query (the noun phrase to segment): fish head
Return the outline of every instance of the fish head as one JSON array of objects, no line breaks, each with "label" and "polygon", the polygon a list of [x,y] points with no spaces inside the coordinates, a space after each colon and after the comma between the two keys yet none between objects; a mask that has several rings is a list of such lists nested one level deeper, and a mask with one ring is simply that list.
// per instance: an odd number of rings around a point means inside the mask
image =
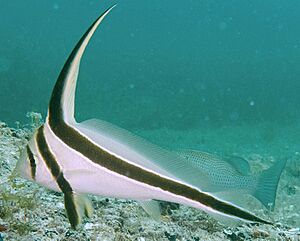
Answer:
[{"label": "fish head", "polygon": [[35,182],[43,186],[55,191],[59,191],[60,190],[57,184],[55,179],[53,178],[51,173],[47,167],[45,163],[37,153],[36,148],[37,148],[35,142],[36,137],[36,133],[35,133],[21,152],[19,159],[13,172],[13,176],[19,176],[33,182]]},{"label": "fish head", "polygon": [[16,176],[20,176],[28,180],[32,181],[34,180],[32,177],[31,173],[30,162],[28,154],[26,148],[27,150],[28,143],[25,148],[22,149],[21,153],[14,170],[13,173]]}]

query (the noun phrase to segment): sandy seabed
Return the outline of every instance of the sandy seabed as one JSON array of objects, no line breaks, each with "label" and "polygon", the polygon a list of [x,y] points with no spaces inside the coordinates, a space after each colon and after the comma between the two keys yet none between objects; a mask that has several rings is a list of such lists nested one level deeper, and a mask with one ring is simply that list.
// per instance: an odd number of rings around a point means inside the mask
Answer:
[{"label": "sandy seabed", "polygon": [[279,158],[288,158],[288,163],[281,177],[277,194],[275,210],[269,213],[260,206],[254,205],[257,214],[268,215],[270,219],[274,220],[275,226],[242,224],[238,226],[229,226],[220,223],[199,210],[175,204],[162,203],[163,218],[161,222],[152,220],[135,201],[90,196],[95,210],[91,219],[86,219],[77,231],[71,229],[64,210],[63,196],[20,178],[12,179],[10,176],[15,166],[22,148],[31,134],[35,123],[17,128],[10,128],[4,123],[0,121],[0,160],[1,164],[0,181],[1,185],[0,212],[0,233],[3,240],[29,241],[40,240],[117,240],[134,240],[138,241],[157,240],[181,241],[219,240],[231,240],[235,241],[244,240],[300,240],[300,125],[296,126],[275,127],[269,123],[252,126],[240,126],[211,129],[206,128],[183,131],[163,129],[147,131],[137,131],[135,132],[157,144],[174,149],[197,149],[217,154],[233,154],[238,155],[248,160],[254,173],[270,166]]}]

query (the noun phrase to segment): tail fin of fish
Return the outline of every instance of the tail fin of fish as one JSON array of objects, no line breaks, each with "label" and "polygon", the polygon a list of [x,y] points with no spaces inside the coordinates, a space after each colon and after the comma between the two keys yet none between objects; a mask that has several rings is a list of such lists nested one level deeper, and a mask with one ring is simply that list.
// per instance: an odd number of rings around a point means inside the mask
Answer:
[{"label": "tail fin of fish", "polygon": [[257,180],[258,178],[257,186],[253,194],[253,196],[259,200],[265,207],[272,210],[274,209],[277,190],[278,185],[280,177],[284,168],[285,168],[286,163],[286,159],[279,161],[278,162],[268,169],[259,174],[258,173]]}]

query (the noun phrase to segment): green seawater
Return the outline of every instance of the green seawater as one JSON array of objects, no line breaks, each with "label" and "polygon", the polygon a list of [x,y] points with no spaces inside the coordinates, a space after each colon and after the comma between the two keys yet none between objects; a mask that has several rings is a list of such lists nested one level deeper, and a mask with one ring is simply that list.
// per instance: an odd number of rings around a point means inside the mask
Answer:
[{"label": "green seawater", "polygon": [[41,112],[45,116],[48,102],[53,85],[64,62],[75,43],[93,19],[112,3],[119,4],[94,37],[83,59],[77,95],[76,116],[81,120],[92,117],[104,119],[127,128],[157,129],[162,127],[183,130],[205,126],[218,127],[226,125],[255,124],[262,122],[275,122],[279,125],[290,125],[299,122],[300,60],[300,38],[299,17],[300,2],[295,0],[287,1],[210,1],[162,1],[158,0],[132,1],[39,1],[8,1],[0,0],[0,30],[1,34],[0,45],[0,119],[13,125],[15,121],[25,121],[27,111]]},{"label": "green seawater", "polygon": [[[224,1],[208,0],[121,0],[115,1],[101,0],[55,0],[0,0],[0,121],[7,123],[10,127],[21,127],[29,122],[26,113],[33,111],[39,113],[45,118],[49,99],[56,79],[69,53],[92,21],[107,8],[113,4],[119,4],[104,21],[92,39],[82,59],[76,98],[76,118],[80,121],[91,118],[102,119],[134,132],[159,145],[171,149],[196,149],[220,155],[237,155],[249,161],[253,172],[260,172],[283,158],[288,159],[287,166],[280,181],[276,208],[272,216],[287,229],[300,226],[299,216],[300,186],[300,67],[300,0],[282,1],[278,0],[252,1],[228,0]],[[270,237],[283,238],[278,234],[271,234],[270,228]],[[223,234],[222,229],[217,229],[219,233]],[[180,230],[175,232],[180,236]],[[66,219],[64,225],[68,227]]]}]

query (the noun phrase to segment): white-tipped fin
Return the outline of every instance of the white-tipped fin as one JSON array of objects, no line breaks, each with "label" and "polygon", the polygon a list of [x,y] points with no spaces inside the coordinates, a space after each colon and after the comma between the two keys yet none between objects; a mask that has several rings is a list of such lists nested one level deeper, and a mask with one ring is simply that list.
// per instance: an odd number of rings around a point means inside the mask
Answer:
[{"label": "white-tipped fin", "polygon": [[64,116],[64,120],[69,123],[75,123],[74,114],[74,108],[75,92],[78,76],[80,64],[81,59],[86,47],[94,33],[99,25],[107,15],[116,5],[113,5],[100,16],[92,25],[86,33],[81,39],[77,45],[74,49],[67,62],[66,63],[65,67],[62,72],[65,71],[68,73],[64,77],[64,84],[62,96],[61,95],[62,101],[62,109]]}]

